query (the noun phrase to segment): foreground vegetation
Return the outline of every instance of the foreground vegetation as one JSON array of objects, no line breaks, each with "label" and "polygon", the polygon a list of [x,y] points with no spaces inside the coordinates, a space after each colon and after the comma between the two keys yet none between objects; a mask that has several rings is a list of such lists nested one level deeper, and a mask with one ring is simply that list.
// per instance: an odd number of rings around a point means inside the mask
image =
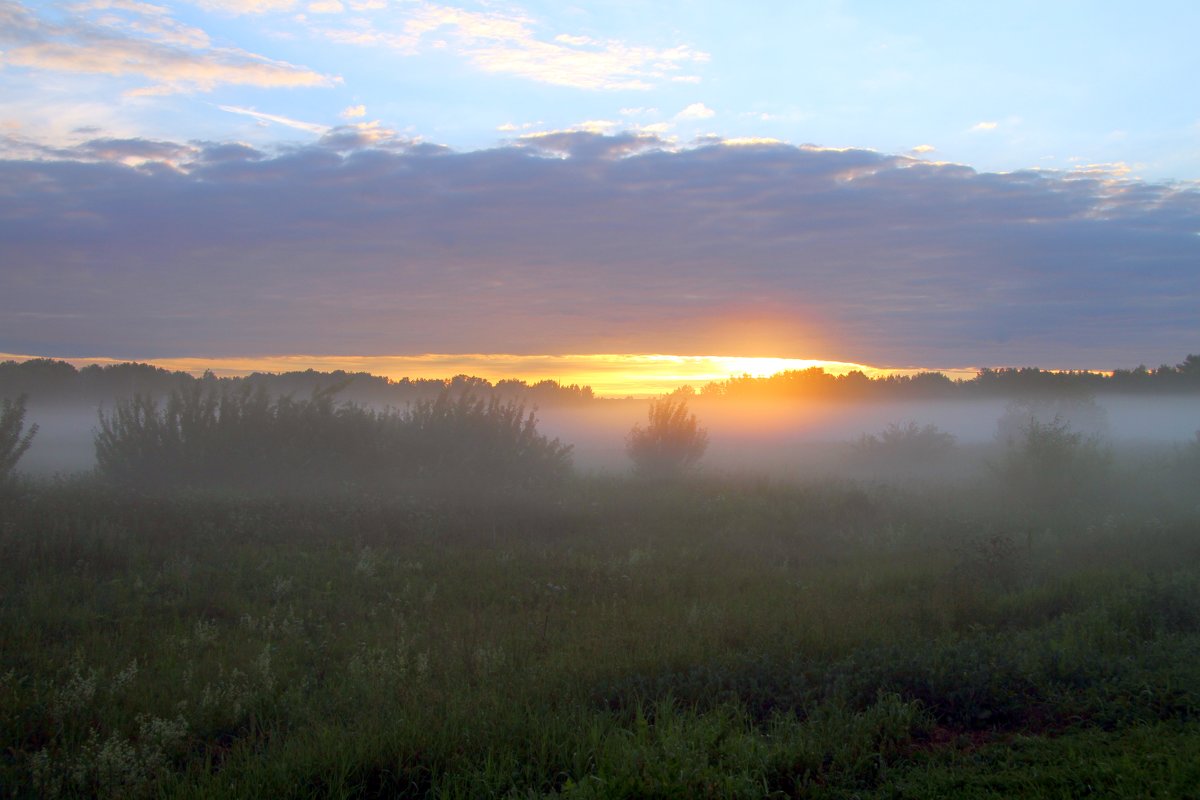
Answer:
[{"label": "foreground vegetation", "polygon": [[140,493],[89,477],[15,483],[0,498],[0,785],[16,796],[517,797],[819,797],[1186,796],[1200,781],[1200,522],[1191,452],[1114,466],[1108,489],[1056,513],[1068,497],[1022,504],[1003,461],[987,485],[897,489],[835,482],[795,485],[732,476],[657,482],[591,476],[505,492],[415,493],[346,486],[302,494],[186,488]]}]

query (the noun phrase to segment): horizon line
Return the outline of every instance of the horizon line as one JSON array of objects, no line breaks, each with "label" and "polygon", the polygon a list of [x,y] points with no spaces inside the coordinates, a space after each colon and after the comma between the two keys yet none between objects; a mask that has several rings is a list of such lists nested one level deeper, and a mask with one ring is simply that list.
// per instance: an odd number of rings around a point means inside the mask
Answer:
[{"label": "horizon line", "polygon": [[834,376],[858,371],[872,378],[933,372],[955,379],[972,379],[983,367],[881,367],[846,361],[757,356],[705,355],[680,355],[657,353],[538,354],[481,353],[349,356],[300,354],[210,357],[190,356],[137,359],[102,356],[64,357],[0,353],[0,361],[57,360],[79,367],[137,363],[199,376],[208,371],[219,377],[243,377],[257,372],[277,374],[302,371],[365,373],[395,381],[402,379],[446,380],[461,374],[494,382],[518,379],[530,384],[551,379],[564,386],[589,386],[598,397],[647,397],[666,394],[688,385],[699,390],[703,385],[745,376],[764,378],[790,371],[819,368]]}]

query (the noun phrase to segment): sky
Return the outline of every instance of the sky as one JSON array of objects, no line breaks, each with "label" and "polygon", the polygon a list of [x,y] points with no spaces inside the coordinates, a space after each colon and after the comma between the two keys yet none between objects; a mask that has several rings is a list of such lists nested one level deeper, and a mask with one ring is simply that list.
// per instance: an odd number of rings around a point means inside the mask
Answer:
[{"label": "sky", "polygon": [[456,357],[468,372],[538,371],[557,362],[572,383],[581,360],[627,355],[720,356],[713,369],[829,361],[888,368],[1029,365],[1090,370],[1175,362],[1200,349],[1200,53],[1200,5],[1188,2],[909,2],[436,3],[389,0],[255,0],[0,2],[0,353],[76,358],[199,359],[216,366],[302,356],[316,366],[347,358],[438,355],[404,364],[442,368]]}]

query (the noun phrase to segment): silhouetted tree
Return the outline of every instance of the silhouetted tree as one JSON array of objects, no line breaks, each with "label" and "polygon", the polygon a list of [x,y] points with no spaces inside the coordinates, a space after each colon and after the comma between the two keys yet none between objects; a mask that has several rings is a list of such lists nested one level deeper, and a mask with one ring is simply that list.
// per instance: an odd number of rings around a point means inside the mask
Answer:
[{"label": "silhouetted tree", "polygon": [[627,437],[626,452],[633,462],[636,475],[652,478],[666,478],[678,476],[688,470],[703,456],[708,444],[707,431],[699,427],[695,414],[689,413],[686,400],[669,396],[651,402],[648,414],[648,426],[635,425]]},{"label": "silhouetted tree", "polygon": [[38,429],[36,424],[32,425],[28,431],[23,433],[26,397],[23,395],[14,400],[6,398],[0,399],[0,485],[7,482],[16,464],[29,447]]}]

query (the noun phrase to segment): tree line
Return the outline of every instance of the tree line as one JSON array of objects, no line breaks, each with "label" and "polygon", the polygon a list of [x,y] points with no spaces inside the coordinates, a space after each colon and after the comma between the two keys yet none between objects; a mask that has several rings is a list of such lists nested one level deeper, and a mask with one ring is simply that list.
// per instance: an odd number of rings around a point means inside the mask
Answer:
[{"label": "tree line", "polygon": [[[873,378],[858,370],[841,375],[829,374],[819,367],[783,372],[767,377],[739,376],[705,385],[699,393],[703,398],[758,398],[899,399],[1015,398],[1037,396],[1086,396],[1098,394],[1135,394],[1142,395],[1200,393],[1200,355],[1188,355],[1180,364],[1149,369],[1143,365],[1132,369],[1117,369],[1110,372],[1044,370],[1034,367],[981,369],[970,379],[953,379],[940,372],[921,372],[909,375],[891,374]],[[683,394],[693,393],[685,388]]]},{"label": "tree line", "polygon": [[548,380],[532,383],[511,379],[494,382],[462,374],[449,379],[391,378],[360,372],[303,370],[280,373],[254,373],[244,376],[219,377],[210,372],[199,376],[136,362],[80,367],[61,360],[40,358],[21,361],[0,361],[0,396],[11,397],[26,395],[32,404],[110,404],[114,399],[140,395],[162,399],[177,391],[192,390],[198,385],[217,392],[262,391],[271,396],[308,396],[315,392],[335,391],[338,401],[377,407],[402,407],[425,401],[433,401],[447,391],[454,396],[466,395],[539,407],[584,404],[594,399],[592,388]]},{"label": "tree line", "polygon": [[[221,391],[263,391],[272,396],[306,396],[315,392],[336,391],[339,401],[378,407],[405,407],[421,401],[433,401],[444,392],[545,408],[585,405],[605,400],[595,396],[591,387],[546,380],[534,383],[511,379],[494,382],[474,376],[458,375],[448,379],[405,378],[395,379],[366,373],[299,371],[219,378],[210,372],[199,377],[142,363],[125,363],[77,368],[65,361],[42,358],[0,362],[0,397],[27,396],[33,404],[110,404],[114,399],[139,395],[161,398],[198,385]],[[1181,363],[1151,369],[1144,366],[1107,372],[1045,370],[1034,367],[981,369],[971,379],[953,379],[939,372],[871,377],[858,370],[836,376],[819,367],[781,372],[768,377],[738,376],[704,385],[699,391],[686,386],[675,394],[685,397],[697,395],[706,399],[810,399],[855,400],[1005,398],[1040,396],[1085,396],[1099,394],[1167,395],[1200,393],[1200,355],[1188,355]]]}]

